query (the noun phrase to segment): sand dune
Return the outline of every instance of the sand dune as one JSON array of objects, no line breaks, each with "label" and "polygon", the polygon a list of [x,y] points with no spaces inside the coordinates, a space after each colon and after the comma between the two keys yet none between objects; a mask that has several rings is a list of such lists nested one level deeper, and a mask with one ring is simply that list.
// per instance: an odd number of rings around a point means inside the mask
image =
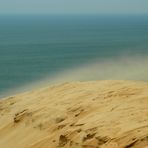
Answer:
[{"label": "sand dune", "polygon": [[148,148],[148,83],[141,82],[119,81],[97,81],[95,82],[74,82],[61,84],[56,86],[43,88],[38,90],[10,97],[0,101],[0,148],[56,148],[60,147],[67,148]]}]

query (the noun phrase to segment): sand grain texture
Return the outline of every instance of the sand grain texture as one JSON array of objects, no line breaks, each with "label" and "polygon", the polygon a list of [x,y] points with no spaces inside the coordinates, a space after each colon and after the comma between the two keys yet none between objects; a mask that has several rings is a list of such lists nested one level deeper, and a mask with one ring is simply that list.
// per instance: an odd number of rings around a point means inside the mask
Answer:
[{"label": "sand grain texture", "polygon": [[148,83],[141,82],[119,81],[97,81],[95,82],[77,82],[65,83],[57,86],[49,87],[7,98],[0,101],[0,148],[77,148],[148,148]]}]

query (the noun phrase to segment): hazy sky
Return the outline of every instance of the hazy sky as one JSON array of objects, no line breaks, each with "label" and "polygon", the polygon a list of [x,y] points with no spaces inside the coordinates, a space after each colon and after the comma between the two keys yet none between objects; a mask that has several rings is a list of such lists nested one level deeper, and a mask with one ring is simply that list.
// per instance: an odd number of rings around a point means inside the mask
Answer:
[{"label": "hazy sky", "polygon": [[54,14],[64,13],[69,14],[73,13],[76,14],[88,14],[95,13],[99,14],[104,13],[137,13],[135,14],[147,13],[148,15],[148,0],[0,0],[0,14],[24,13],[43,14],[41,13]]}]

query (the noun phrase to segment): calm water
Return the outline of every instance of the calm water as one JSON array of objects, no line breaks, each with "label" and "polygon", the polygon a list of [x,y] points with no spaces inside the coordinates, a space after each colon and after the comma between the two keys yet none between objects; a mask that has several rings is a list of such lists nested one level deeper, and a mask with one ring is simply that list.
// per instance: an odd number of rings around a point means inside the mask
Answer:
[{"label": "calm water", "polygon": [[59,73],[64,70],[84,64],[94,59],[107,59],[111,57],[114,59],[119,56],[123,54],[134,55],[148,55],[148,16],[144,16],[139,16],[0,16],[0,95],[12,88],[16,88],[39,80],[47,76]]}]

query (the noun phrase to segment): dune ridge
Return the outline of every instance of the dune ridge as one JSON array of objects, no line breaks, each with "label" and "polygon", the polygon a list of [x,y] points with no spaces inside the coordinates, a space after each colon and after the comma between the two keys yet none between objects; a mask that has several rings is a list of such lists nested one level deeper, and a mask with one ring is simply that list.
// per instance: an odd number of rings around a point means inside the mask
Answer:
[{"label": "dune ridge", "polygon": [[60,147],[67,148],[148,148],[148,83],[144,82],[124,81],[92,81],[88,82],[72,82],[48,87],[10,97],[0,100],[0,147],[5,148],[56,148]]}]

